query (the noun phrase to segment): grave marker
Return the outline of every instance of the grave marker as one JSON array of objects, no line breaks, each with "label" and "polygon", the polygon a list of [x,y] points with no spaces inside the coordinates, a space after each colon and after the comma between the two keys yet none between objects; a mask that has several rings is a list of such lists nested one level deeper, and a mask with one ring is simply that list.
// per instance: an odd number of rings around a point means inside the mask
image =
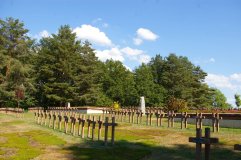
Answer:
[{"label": "grave marker", "polygon": [[108,126],[112,126],[111,140],[111,144],[114,145],[115,130],[115,126],[117,126],[117,123],[115,123],[115,117],[112,117],[112,122],[110,123],[108,123],[109,117],[107,117],[106,116],[105,121],[103,124],[105,127],[105,133],[104,142],[105,146],[107,146],[108,134]]},{"label": "grave marker", "polygon": [[201,128],[197,128],[196,131],[196,137],[189,137],[189,142],[197,143],[196,144],[196,160],[201,160],[202,158],[202,144],[205,144],[205,160],[209,160],[210,158],[210,145],[216,143],[218,143],[218,138],[210,138],[210,128],[205,128],[205,137],[202,137],[202,130]]}]

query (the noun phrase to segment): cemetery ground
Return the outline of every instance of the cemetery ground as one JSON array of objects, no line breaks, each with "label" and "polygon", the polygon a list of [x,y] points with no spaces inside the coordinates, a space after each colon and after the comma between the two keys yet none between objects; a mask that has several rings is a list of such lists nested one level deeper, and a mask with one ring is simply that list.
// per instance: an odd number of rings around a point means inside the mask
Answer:
[{"label": "cemetery ground", "polygon": [[[24,118],[17,118],[14,114],[8,115],[0,113],[0,159],[9,160],[26,160],[30,159],[39,160],[43,159],[53,160],[57,159],[61,160],[68,159],[95,160],[158,160],[191,160],[195,159],[195,144],[188,142],[188,137],[195,137],[195,125],[188,125],[188,129],[181,130],[178,122],[176,123],[174,128],[167,128],[165,122],[163,127],[148,126],[118,122],[118,126],[116,127],[115,144],[113,147],[110,143],[106,146],[104,146],[103,139],[100,141],[88,139],[83,139],[79,136],[75,136],[68,134],[66,134],[62,131],[54,130],[50,128],[36,124],[33,113],[25,113]],[[219,143],[211,146],[211,159],[216,160],[241,160],[241,152],[237,151],[234,151],[233,146],[241,143],[241,129],[227,128],[221,128],[220,133],[211,133],[211,137],[215,137],[219,138]]]}]

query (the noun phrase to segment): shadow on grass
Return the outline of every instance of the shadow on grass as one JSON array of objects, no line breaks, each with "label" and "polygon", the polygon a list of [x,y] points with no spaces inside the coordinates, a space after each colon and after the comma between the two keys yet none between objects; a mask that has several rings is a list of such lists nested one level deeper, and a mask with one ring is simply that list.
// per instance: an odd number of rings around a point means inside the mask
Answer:
[{"label": "shadow on grass", "polygon": [[[87,141],[86,143],[88,147],[75,146],[71,146],[65,149],[71,152],[74,156],[76,160],[78,159],[85,160],[195,160],[195,148],[188,145],[174,145],[171,147],[159,146],[155,146],[149,145],[142,143],[134,143],[122,140],[123,141],[117,141],[113,147],[109,144],[106,148],[103,144],[103,142],[93,142]],[[241,152],[237,152],[233,150],[221,147],[223,145],[216,145],[211,147],[211,160],[241,160]],[[204,148],[203,151],[204,153]]]}]

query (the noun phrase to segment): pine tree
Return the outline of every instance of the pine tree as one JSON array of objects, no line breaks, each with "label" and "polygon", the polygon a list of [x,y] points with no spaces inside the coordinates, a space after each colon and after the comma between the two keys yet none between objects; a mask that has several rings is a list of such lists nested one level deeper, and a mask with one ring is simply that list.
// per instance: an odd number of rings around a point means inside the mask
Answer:
[{"label": "pine tree", "polygon": [[134,73],[135,75],[135,79],[136,87],[138,94],[139,98],[140,96],[144,96],[145,97],[145,101],[147,106],[162,106],[164,101],[165,92],[164,88],[160,85],[154,82],[155,80],[152,73],[151,67],[147,65],[143,64],[137,68]]},{"label": "pine tree", "polygon": [[[32,50],[31,51],[34,41],[27,36],[28,30],[24,28],[24,24],[17,19],[7,18],[6,21],[0,19],[0,98],[1,100],[0,105],[15,107],[16,105],[16,101],[19,101],[19,97],[15,93],[21,88],[24,92],[25,97],[22,101],[23,105],[34,105],[34,100],[32,96],[34,92],[34,87],[33,87],[31,75],[32,71],[32,67],[30,61]],[[21,98],[23,99],[23,95]]]}]

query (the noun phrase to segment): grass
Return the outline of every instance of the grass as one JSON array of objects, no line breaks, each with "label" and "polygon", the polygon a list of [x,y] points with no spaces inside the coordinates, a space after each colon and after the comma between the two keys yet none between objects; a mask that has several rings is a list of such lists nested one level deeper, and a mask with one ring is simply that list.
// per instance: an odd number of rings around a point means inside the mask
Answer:
[{"label": "grass", "polygon": [[[16,118],[15,116],[11,115],[0,114],[0,159],[13,160],[21,159],[22,160],[26,160],[35,158],[40,159],[65,159],[98,160],[120,160],[124,159],[137,160],[141,159],[146,160],[168,159],[173,160],[191,160],[195,159],[195,144],[188,142],[188,137],[195,136],[195,125],[188,125],[188,129],[181,130],[179,122],[175,124],[175,128],[159,127],[155,126],[155,120],[153,117],[153,126],[145,126],[145,121],[141,124],[118,123],[116,130],[116,138],[115,145],[111,147],[110,143],[106,148],[103,144],[103,141],[95,141],[93,142],[89,139],[82,139],[78,136],[73,136],[69,134],[65,134],[61,131],[51,129],[46,126],[37,125],[34,121],[33,113],[28,113],[22,118]],[[228,160],[237,160],[241,159],[241,152],[235,151],[233,149],[233,145],[237,143],[241,143],[241,129],[221,128],[220,133],[211,133],[211,137],[218,137],[220,140],[220,144],[212,145],[211,155],[212,153],[211,159],[226,160],[228,156]],[[167,126],[166,121],[164,121],[164,126]],[[102,137],[104,133],[102,128]],[[95,132],[97,134],[97,126]],[[87,135],[87,131],[85,131],[85,135]],[[62,123],[62,129],[64,126]],[[111,136],[109,132],[109,137]]]}]

